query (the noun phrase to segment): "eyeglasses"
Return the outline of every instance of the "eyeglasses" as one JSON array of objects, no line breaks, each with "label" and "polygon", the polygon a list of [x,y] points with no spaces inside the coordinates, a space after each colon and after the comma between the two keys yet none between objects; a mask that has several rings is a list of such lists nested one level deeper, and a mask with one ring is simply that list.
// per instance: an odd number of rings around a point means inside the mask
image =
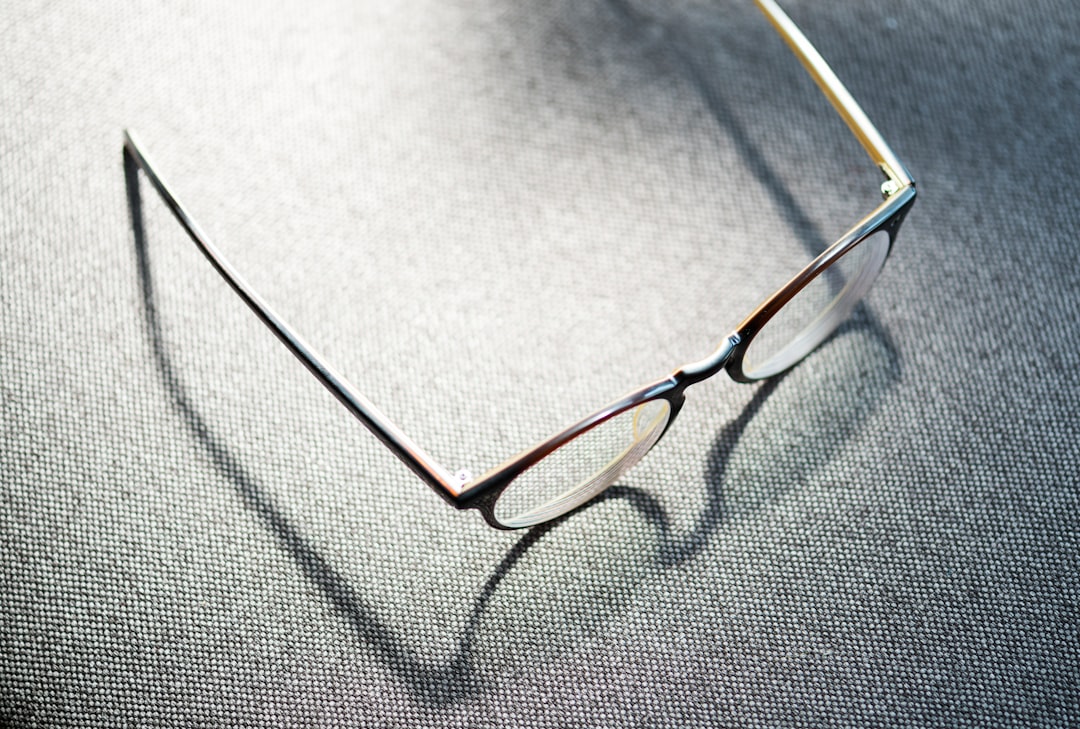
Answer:
[{"label": "eyeglasses", "polygon": [[685,389],[726,369],[735,381],[750,382],[774,376],[793,366],[819,345],[845,320],[873,283],[890,252],[900,226],[916,197],[914,181],[844,86],[799,29],[773,0],[755,0],[756,4],[781,35],[886,178],[880,188],[884,201],[745,318],[708,358],[679,367],[667,377],[633,391],[476,478],[467,472],[452,473],[440,465],[329,364],[274,312],[225,259],[165,183],[132,132],[125,131],[125,169],[132,175],[140,168],[202,253],[251,309],[330,392],[424,482],[457,509],[478,509],[489,524],[500,529],[524,528],[550,521],[588,502],[609,487],[646,455],[668,430],[683,405]]}]

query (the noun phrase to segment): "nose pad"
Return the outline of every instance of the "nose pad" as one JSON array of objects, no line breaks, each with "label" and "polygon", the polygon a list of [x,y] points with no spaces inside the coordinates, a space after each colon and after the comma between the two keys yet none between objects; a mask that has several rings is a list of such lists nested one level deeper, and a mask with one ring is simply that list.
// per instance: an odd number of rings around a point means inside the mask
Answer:
[{"label": "nose pad", "polygon": [[635,442],[642,441],[651,435],[663,422],[669,409],[669,404],[664,400],[660,399],[644,403],[635,409],[632,425],[633,429],[633,435]]}]

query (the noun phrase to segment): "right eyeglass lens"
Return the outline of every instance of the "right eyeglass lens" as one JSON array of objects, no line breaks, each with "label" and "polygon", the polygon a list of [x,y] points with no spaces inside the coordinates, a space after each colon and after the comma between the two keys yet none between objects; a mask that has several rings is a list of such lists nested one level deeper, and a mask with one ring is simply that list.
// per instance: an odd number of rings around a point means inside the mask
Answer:
[{"label": "right eyeglass lens", "polygon": [[889,249],[889,234],[884,231],[878,231],[865,239],[819,274],[775,314],[752,339],[744,355],[742,370],[746,376],[757,379],[769,377],[785,370],[807,355],[831,334],[850,314],[872,285],[883,265]]},{"label": "right eyeglass lens", "polygon": [[641,459],[663,434],[670,416],[670,405],[665,399],[655,399],[621,412],[565,444],[517,477],[500,496],[494,507],[495,518],[503,525],[512,528],[527,527],[550,520],[575,508],[593,498],[613,483]]}]

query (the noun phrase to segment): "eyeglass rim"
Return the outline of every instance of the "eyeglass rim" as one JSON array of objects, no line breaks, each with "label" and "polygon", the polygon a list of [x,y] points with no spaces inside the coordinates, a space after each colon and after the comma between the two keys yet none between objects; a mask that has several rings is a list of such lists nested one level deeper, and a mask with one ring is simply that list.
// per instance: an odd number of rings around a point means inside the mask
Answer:
[{"label": "eyeglass rim", "polygon": [[[800,292],[843,257],[872,236],[882,232],[888,234],[888,246],[882,268],[890,257],[900,228],[916,197],[914,186],[910,185],[892,196],[811,262],[771,296],[767,298],[736,327],[734,334],[739,340],[724,368],[733,379],[741,383],[750,383],[773,377],[797,365],[806,355],[800,357],[781,370],[762,376],[754,376],[746,372],[744,366],[746,352],[754,339],[771,319]],[[831,337],[832,331],[822,341]]]},{"label": "eyeglass rim", "polygon": [[[457,499],[455,505],[462,509],[477,509],[490,526],[501,529],[515,529],[523,527],[508,526],[501,522],[495,514],[495,504],[510,485],[522,474],[570,442],[612,419],[641,405],[657,400],[666,400],[670,409],[665,426],[650,448],[639,458],[638,463],[661,441],[675,420],[684,403],[683,391],[687,383],[681,382],[673,375],[650,383],[615,400],[525,451],[505,461],[470,483]],[[589,504],[591,500],[564,512],[569,513]],[[552,519],[565,515],[560,513]]]},{"label": "eyeglass rim", "polygon": [[[664,430],[638,463],[661,441],[674,422],[685,401],[685,389],[713,376],[723,369],[736,381],[746,383],[767,379],[748,376],[743,369],[743,361],[749,345],[766,323],[806,286],[858,245],[876,233],[885,232],[889,235],[888,259],[900,227],[915,198],[915,188],[911,185],[895,193],[764,301],[738,325],[709,358],[676,369],[667,377],[637,389],[599,409],[527,450],[497,466],[469,484],[455,502],[459,509],[477,509],[491,526],[501,529],[521,528],[504,525],[495,514],[495,503],[517,477],[565,445],[614,417],[651,400],[666,399],[671,408]],[[789,370],[804,359],[806,354],[788,365],[783,371]],[[565,511],[571,513],[589,502]]]},{"label": "eyeglass rim", "polygon": [[[536,526],[564,516],[587,506],[594,501],[613,484],[608,484],[587,499],[549,517],[529,524],[511,524],[500,519],[496,512],[497,505],[504,494],[521,476],[574,440],[609,422],[646,404],[664,401],[668,407],[663,428],[648,447],[626,470],[630,470],[644,459],[668,431],[685,401],[681,388],[674,384],[669,378],[630,394],[612,403],[611,407],[603,409],[601,418],[585,418],[580,424],[589,422],[564,440],[558,438],[574,429],[569,429],[549,439],[545,444],[558,442],[549,450],[545,448],[542,455],[517,461],[511,471],[514,475],[498,486],[489,490],[468,507],[479,510],[488,524],[499,529],[511,530]],[[579,492],[575,487],[549,502],[566,499],[568,494]],[[627,448],[622,455],[610,463],[624,460]]]}]

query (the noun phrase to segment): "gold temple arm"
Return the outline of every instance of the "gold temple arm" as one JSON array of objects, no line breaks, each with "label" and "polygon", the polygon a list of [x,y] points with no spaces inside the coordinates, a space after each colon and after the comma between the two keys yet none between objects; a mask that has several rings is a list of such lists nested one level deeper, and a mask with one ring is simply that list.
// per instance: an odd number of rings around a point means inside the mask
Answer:
[{"label": "gold temple arm", "polygon": [[909,172],[896,156],[862,109],[819,53],[796,25],[777,4],[774,0],[755,0],[756,4],[783,38],[859,141],[871,158],[881,169],[888,179],[881,189],[887,197],[903,188],[915,184]]}]

